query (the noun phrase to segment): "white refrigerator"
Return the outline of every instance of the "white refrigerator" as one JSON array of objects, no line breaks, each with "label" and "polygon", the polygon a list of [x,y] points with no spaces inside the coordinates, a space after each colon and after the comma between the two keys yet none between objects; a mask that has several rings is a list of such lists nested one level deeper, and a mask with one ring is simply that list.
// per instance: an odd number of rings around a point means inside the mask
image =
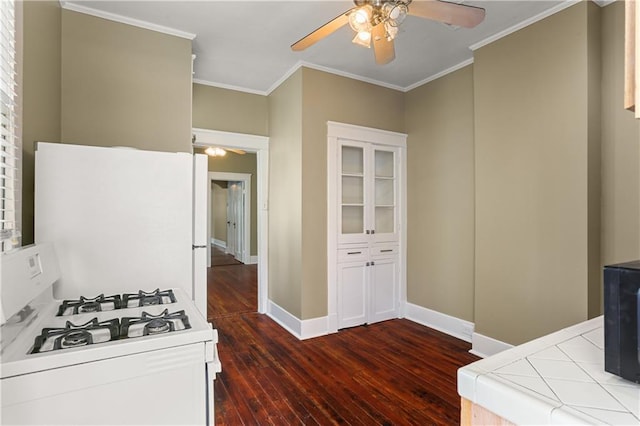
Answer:
[{"label": "white refrigerator", "polygon": [[206,319],[207,297],[206,269],[207,261],[207,157],[198,154],[146,151],[127,148],[111,148],[39,142],[35,155],[35,243],[52,242],[59,259],[61,275],[60,283],[54,286],[54,296],[59,299],[97,296],[96,291],[114,294],[180,287],[192,298],[199,311]]}]

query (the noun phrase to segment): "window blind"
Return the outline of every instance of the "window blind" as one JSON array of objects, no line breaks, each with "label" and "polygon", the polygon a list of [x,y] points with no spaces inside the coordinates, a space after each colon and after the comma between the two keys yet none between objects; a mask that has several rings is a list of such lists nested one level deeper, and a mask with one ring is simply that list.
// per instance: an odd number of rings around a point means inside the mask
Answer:
[{"label": "window blind", "polygon": [[17,131],[16,102],[16,75],[15,22],[15,2],[3,0],[0,3],[0,195],[1,199],[0,212],[0,251],[6,252],[20,245],[20,224],[19,217],[21,146]]}]

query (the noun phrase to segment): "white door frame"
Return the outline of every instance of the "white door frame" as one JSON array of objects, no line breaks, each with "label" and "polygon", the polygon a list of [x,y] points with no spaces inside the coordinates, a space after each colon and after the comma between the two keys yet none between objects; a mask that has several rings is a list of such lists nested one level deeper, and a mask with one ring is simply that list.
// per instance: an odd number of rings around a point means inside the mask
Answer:
[{"label": "white door frame", "polygon": [[264,136],[234,133],[198,128],[193,128],[192,133],[195,138],[193,145],[197,147],[219,146],[217,147],[242,149],[248,152],[257,153],[257,206],[258,270],[258,313],[266,313],[268,304],[268,175],[269,153],[269,138]]},{"label": "white door frame", "polygon": [[[251,263],[250,244],[251,226],[250,228],[251,204],[251,174],[243,173],[221,172],[208,172],[209,192],[211,196],[211,181],[243,182],[243,196],[244,200],[243,215],[243,232],[242,251],[241,262],[247,264]],[[208,208],[209,213],[208,218],[210,225],[211,221],[211,207]],[[211,259],[209,255],[208,266],[210,266]],[[209,242],[211,237],[210,232],[209,233]]]}]

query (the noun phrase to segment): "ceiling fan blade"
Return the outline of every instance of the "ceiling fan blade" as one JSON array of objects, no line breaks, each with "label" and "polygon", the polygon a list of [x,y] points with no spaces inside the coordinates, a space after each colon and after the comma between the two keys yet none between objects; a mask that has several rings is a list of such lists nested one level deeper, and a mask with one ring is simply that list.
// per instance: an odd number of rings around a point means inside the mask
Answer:
[{"label": "ceiling fan blade", "polygon": [[372,36],[375,59],[377,64],[382,65],[389,63],[395,59],[395,49],[393,40],[388,40],[386,36],[386,30],[383,23],[381,23],[373,27],[372,32]]},{"label": "ceiling fan blade", "polygon": [[239,149],[237,149],[225,148],[226,151],[232,152],[236,154],[242,155],[246,154],[246,151]]},{"label": "ceiling fan blade", "polygon": [[485,16],[485,11],[483,8],[446,2],[437,0],[413,0],[409,6],[409,15],[438,21],[453,25],[469,28],[473,28],[483,21]]},{"label": "ceiling fan blade", "polygon": [[300,51],[305,49],[331,34],[349,22],[349,13],[356,8],[352,8],[333,19],[301,39],[290,46],[293,51]]}]

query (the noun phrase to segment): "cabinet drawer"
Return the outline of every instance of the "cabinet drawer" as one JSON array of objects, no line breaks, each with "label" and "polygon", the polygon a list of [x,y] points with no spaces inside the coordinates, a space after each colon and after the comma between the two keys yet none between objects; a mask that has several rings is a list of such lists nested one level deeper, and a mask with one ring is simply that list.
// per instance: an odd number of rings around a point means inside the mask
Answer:
[{"label": "cabinet drawer", "polygon": [[365,246],[360,248],[354,248],[338,249],[338,261],[341,262],[357,261],[361,260],[363,261],[367,261],[369,254],[369,250]]},{"label": "cabinet drawer", "polygon": [[371,250],[371,256],[377,257],[386,256],[396,256],[399,252],[399,246],[395,245],[383,245],[379,246],[374,246]]}]

